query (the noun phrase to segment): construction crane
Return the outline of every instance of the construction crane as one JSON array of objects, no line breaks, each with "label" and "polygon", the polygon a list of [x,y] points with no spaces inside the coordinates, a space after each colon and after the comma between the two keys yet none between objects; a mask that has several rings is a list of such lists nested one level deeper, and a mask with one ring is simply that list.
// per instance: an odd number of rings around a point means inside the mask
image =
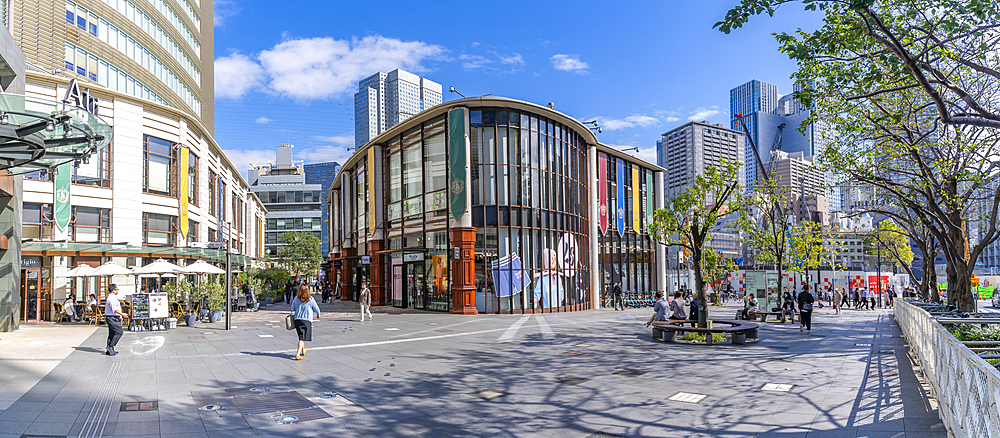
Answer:
[{"label": "construction crane", "polygon": [[777,170],[777,163],[780,158],[779,153],[781,151],[783,144],[783,131],[786,125],[785,123],[781,123],[777,128],[777,131],[769,155],[769,175],[765,175],[765,179],[773,175]]}]

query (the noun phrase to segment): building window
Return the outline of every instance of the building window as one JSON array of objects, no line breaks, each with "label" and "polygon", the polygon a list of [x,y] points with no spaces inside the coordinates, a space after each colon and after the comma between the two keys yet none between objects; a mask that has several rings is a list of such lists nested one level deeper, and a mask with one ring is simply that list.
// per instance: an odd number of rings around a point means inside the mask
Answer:
[{"label": "building window", "polygon": [[209,193],[210,197],[209,202],[209,214],[213,216],[217,216],[217,195],[216,191],[217,185],[217,175],[214,171],[210,171],[209,182]]},{"label": "building window", "polygon": [[168,196],[175,196],[176,192],[175,174],[174,170],[176,158],[172,142],[147,135],[144,135],[144,164],[144,192],[147,193]]},{"label": "building window", "polygon": [[111,243],[111,210],[98,208],[88,207],[74,206],[72,219],[70,223],[69,233],[72,241],[76,242],[99,243]]},{"label": "building window", "polygon": [[189,220],[187,234],[187,243],[190,244],[198,241],[198,236],[199,222],[191,220]]},{"label": "building window", "polygon": [[150,213],[143,213],[143,242],[145,246],[174,246],[176,242],[175,238],[176,232],[176,216],[165,215]]},{"label": "building window", "polygon": [[188,191],[187,195],[189,204],[197,207],[198,201],[198,157],[193,153],[189,151],[188,168]]},{"label": "building window", "polygon": [[111,187],[111,146],[110,144],[89,158],[89,163],[82,163],[73,169],[72,184],[109,188]]},{"label": "building window", "polygon": [[29,203],[25,202],[22,208],[22,240],[32,239],[35,240],[52,240],[53,236],[53,229],[52,204]]}]

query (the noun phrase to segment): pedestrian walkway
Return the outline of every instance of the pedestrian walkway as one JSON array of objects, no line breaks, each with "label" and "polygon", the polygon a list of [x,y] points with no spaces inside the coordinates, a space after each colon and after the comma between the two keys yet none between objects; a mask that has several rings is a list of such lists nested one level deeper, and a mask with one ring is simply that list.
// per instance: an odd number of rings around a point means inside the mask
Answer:
[{"label": "pedestrian walkway", "polygon": [[[238,321],[228,333],[220,324],[161,332],[125,334],[116,357],[100,355],[106,335],[102,326],[0,412],[0,438],[31,435],[206,437],[260,436],[611,437],[764,437],[946,437],[934,407],[916,375],[890,310],[850,311],[838,317],[826,308],[817,314],[811,334],[800,333],[797,324],[762,323],[759,341],[744,346],[668,344],[652,340],[643,324],[652,310],[632,308],[623,312],[601,310],[560,314],[467,316],[425,312],[383,313],[370,322],[358,322],[354,313],[319,320],[305,361],[294,361],[295,334],[284,329],[282,319]],[[4,373],[47,355],[41,349],[13,357],[0,353],[0,370]],[[712,308],[713,317],[731,318],[737,307]]]}]

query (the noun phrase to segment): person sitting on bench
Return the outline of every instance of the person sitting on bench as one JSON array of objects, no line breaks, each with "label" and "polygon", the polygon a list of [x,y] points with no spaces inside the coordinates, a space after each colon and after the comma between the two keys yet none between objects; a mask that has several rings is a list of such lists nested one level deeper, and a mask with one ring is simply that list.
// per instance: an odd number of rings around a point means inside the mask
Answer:
[{"label": "person sitting on bench", "polygon": [[[658,291],[654,294],[657,300],[654,306],[654,315],[649,319],[645,325],[648,327],[655,321],[662,321],[667,320],[666,313],[668,309],[668,302],[664,299],[663,292]],[[679,297],[679,292],[674,295]],[[673,305],[671,302],[671,309]]]},{"label": "person sitting on bench", "polygon": [[786,316],[790,316],[791,321],[794,325],[795,312],[794,305],[790,299],[786,299],[783,304],[781,311],[781,321],[783,324],[786,320]]}]

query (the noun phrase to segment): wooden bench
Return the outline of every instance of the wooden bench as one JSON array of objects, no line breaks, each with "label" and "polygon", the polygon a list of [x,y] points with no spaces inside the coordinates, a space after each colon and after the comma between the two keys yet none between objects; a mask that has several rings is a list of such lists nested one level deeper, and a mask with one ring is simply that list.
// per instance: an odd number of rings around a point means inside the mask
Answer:
[{"label": "wooden bench", "polygon": [[[760,316],[762,322],[767,322],[767,318],[770,314],[775,316],[775,322],[780,321],[781,316],[782,312],[772,312],[754,311],[750,311],[748,314],[754,317]],[[800,317],[800,312],[795,310],[794,314],[796,317]]]},{"label": "wooden bench", "polygon": [[[731,334],[731,340],[733,344],[740,345],[745,344],[748,337],[752,339],[757,339],[759,324],[741,321],[713,319],[711,328],[686,327],[683,325],[692,321],[690,320],[677,320],[653,321],[652,336],[658,339],[662,338],[665,342],[672,342],[676,340],[677,334],[686,332],[701,333],[706,335],[706,344],[713,344],[712,333],[724,333]],[[726,327],[716,326],[722,325]]]}]

